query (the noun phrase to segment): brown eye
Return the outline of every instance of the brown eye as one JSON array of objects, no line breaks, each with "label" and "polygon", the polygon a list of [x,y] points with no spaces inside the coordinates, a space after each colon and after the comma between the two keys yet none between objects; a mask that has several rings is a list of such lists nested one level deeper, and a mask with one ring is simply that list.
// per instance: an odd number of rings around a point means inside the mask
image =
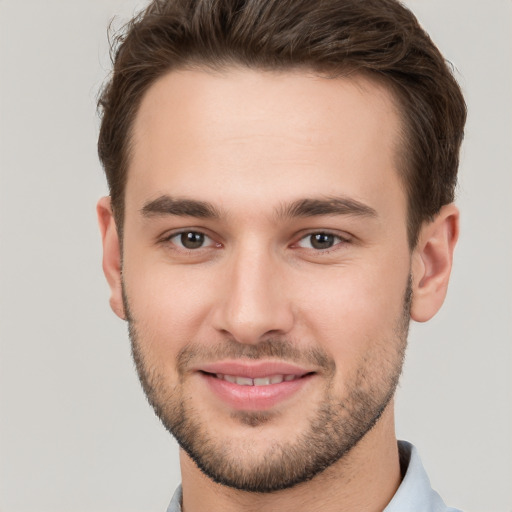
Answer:
[{"label": "brown eye", "polygon": [[187,249],[197,249],[203,246],[205,239],[205,235],[202,233],[190,231],[191,232],[184,232],[179,235],[179,239],[182,246]]},{"label": "brown eye", "polygon": [[325,233],[316,233],[309,236],[311,247],[318,250],[327,249],[331,248],[335,243],[337,237],[331,234]]},{"label": "brown eye", "polygon": [[162,241],[164,244],[183,254],[191,255],[193,251],[198,251],[203,254],[200,250],[214,249],[218,249],[222,247],[222,244],[216,242],[208,235],[200,231],[196,231],[191,229],[175,233],[165,237]]},{"label": "brown eye", "polygon": [[347,241],[340,237],[340,236],[329,233],[323,232],[315,232],[317,233],[312,233],[306,236],[299,241],[298,245],[303,248],[316,250],[320,251],[329,249],[341,243]]}]

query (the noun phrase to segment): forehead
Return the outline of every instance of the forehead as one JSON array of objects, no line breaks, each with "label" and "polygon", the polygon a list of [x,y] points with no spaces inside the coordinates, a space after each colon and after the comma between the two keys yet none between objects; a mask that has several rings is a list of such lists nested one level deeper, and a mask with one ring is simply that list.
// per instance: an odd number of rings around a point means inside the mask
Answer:
[{"label": "forehead", "polygon": [[132,147],[127,184],[127,208],[131,199],[137,209],[145,201],[163,194],[168,194],[243,205],[249,201],[257,201],[260,206],[275,201],[290,201],[306,196],[341,195],[364,201],[377,200],[385,189],[392,200],[403,196],[397,170],[400,118],[391,93],[383,86],[362,76],[346,78],[327,78],[302,71],[273,72],[233,68],[220,72],[195,69],[170,72],[150,87],[143,99],[133,126]]}]

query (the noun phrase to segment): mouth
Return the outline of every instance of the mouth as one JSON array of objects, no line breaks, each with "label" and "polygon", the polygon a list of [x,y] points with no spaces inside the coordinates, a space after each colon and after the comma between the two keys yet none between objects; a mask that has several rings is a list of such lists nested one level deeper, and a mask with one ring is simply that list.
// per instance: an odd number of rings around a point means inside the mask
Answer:
[{"label": "mouth", "polygon": [[280,362],[247,362],[233,361],[212,364],[203,366],[196,371],[209,392],[224,405],[233,410],[254,411],[270,410],[276,406],[298,398],[316,375],[314,371],[291,364]]},{"label": "mouth", "polygon": [[202,372],[207,375],[241,386],[267,386],[275,384],[280,384],[283,382],[289,382],[303,378],[310,374],[308,373],[303,375],[285,374],[278,374],[269,376],[253,378],[242,376],[238,376],[219,373],[213,374],[206,372]]}]

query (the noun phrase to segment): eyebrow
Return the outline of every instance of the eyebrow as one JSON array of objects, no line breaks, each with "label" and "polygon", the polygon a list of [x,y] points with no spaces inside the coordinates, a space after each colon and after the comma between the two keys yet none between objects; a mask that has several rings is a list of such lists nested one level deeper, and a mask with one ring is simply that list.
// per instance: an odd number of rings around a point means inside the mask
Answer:
[{"label": "eyebrow", "polygon": [[[301,199],[285,205],[277,210],[277,218],[290,218],[311,217],[327,215],[348,215],[366,217],[377,217],[377,211],[365,204],[353,199],[342,197],[328,197],[324,199],[310,198]],[[157,216],[185,216],[208,219],[218,219],[222,217],[222,212],[209,202],[190,199],[173,198],[167,195],[163,195],[154,200],[146,202],[141,210],[143,216],[149,218]]]},{"label": "eyebrow", "polygon": [[145,203],[141,210],[143,217],[168,216],[166,215],[177,216],[186,216],[209,219],[217,219],[221,217],[220,212],[211,204],[207,202],[189,199],[183,199],[173,198],[167,195],[163,195],[156,199]]},{"label": "eyebrow", "polygon": [[302,199],[291,203],[281,208],[278,212],[278,217],[285,218],[310,217],[328,215],[347,215],[365,217],[377,217],[377,211],[365,204],[353,199],[342,197],[328,197],[324,199]]}]

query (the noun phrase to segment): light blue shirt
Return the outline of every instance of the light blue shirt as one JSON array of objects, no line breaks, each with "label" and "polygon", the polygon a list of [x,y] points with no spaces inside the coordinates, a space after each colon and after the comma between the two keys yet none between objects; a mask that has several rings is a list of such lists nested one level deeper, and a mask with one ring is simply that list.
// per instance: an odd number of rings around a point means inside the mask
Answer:
[{"label": "light blue shirt", "polygon": [[[407,465],[404,477],[397,491],[392,499],[383,512],[460,512],[459,510],[452,508],[446,506],[437,492],[432,489],[429,479],[423,466],[416,448],[410,443],[403,441],[398,441],[400,458],[403,465]],[[166,512],[181,512],[181,508],[182,490],[180,485],[176,491]]]}]

